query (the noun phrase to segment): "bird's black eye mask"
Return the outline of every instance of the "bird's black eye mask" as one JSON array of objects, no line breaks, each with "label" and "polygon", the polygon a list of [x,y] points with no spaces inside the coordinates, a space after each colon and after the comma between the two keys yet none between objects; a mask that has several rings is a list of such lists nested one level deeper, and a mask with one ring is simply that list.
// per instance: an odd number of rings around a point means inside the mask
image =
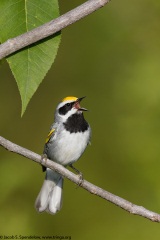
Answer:
[{"label": "bird's black eye mask", "polygon": [[65,115],[67,112],[71,110],[75,102],[69,102],[71,103],[66,103],[65,105],[60,108],[59,107],[59,111],[58,109],[60,115]]}]

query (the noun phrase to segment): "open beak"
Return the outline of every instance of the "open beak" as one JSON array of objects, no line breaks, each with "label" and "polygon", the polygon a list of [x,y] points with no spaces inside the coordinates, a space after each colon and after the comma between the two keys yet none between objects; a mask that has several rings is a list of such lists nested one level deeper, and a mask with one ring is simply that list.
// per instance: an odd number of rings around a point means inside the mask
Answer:
[{"label": "open beak", "polygon": [[87,96],[83,96],[85,97],[78,98],[74,104],[74,107],[80,111],[89,111],[85,108],[83,108],[80,106],[80,102]]}]

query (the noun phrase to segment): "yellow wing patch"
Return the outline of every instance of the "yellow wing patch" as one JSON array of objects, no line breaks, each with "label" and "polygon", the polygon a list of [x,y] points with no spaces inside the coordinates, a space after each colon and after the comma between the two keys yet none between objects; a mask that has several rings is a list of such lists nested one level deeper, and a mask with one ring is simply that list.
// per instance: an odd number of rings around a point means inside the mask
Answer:
[{"label": "yellow wing patch", "polygon": [[66,98],[62,99],[62,102],[69,101],[75,101],[79,98],[72,96],[67,96],[69,97],[64,97]]},{"label": "yellow wing patch", "polygon": [[49,141],[52,134],[55,130],[54,127],[49,133],[46,139],[45,143],[49,143],[47,142]]}]

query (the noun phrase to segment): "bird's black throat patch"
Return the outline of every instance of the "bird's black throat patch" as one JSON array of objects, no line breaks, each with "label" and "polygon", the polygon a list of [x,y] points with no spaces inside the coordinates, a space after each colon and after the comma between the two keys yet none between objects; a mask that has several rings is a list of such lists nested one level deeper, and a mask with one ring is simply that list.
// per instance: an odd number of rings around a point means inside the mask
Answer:
[{"label": "bird's black throat patch", "polygon": [[65,129],[71,133],[84,132],[89,128],[89,124],[87,122],[84,118],[83,113],[79,114],[75,113],[76,114],[71,115],[64,124]]}]

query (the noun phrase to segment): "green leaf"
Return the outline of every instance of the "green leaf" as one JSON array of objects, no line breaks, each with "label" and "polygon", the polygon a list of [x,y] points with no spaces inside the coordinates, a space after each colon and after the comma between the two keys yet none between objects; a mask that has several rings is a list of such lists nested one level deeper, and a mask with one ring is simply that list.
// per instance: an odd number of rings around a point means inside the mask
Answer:
[{"label": "green leaf", "polygon": [[[22,115],[26,108],[28,103],[53,63],[57,53],[60,42],[60,33],[52,37],[48,38],[22,50],[15,54],[13,54],[7,58],[8,63],[15,78],[20,92],[22,103]],[[0,0],[0,43],[26,32],[47,22],[59,16],[58,0]]]}]

